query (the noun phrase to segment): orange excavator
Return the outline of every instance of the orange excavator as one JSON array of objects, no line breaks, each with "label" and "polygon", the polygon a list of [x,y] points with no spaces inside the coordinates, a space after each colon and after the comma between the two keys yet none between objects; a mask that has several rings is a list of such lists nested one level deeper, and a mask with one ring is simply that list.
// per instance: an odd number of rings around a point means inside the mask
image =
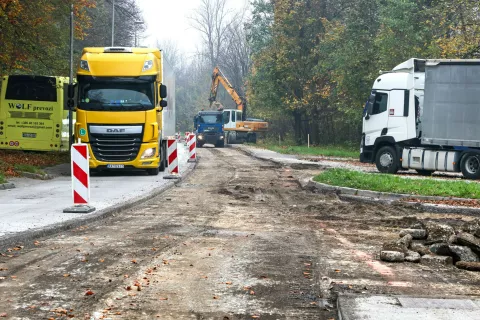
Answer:
[{"label": "orange excavator", "polygon": [[236,104],[236,109],[224,109],[220,105],[219,109],[223,111],[225,138],[226,143],[230,144],[246,142],[256,143],[257,137],[257,133],[268,131],[268,123],[260,119],[255,119],[247,118],[246,113],[246,100],[238,94],[234,88],[218,67],[215,67],[212,76],[212,82],[210,92],[210,109],[216,104],[219,105],[216,99],[219,83],[223,86],[230,95]]}]

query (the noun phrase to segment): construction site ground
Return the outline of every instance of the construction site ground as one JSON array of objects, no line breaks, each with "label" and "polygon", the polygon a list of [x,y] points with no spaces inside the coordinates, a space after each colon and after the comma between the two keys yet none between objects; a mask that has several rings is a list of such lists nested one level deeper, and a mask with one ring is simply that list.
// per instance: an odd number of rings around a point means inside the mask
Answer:
[{"label": "construction site ground", "polygon": [[458,225],[475,217],[456,214],[423,212],[400,204],[390,205],[360,203],[340,200],[336,194],[302,189],[298,180],[319,173],[322,168],[255,159],[236,148],[206,148],[198,149],[199,162],[194,172],[182,182],[145,203],[102,220],[27,243],[21,243],[2,253],[0,261],[0,316],[10,319],[331,319],[338,319],[337,297],[344,294],[373,295],[383,294],[470,299],[480,299],[480,272],[460,270],[452,266],[436,267],[412,263],[387,263],[379,261],[378,254],[384,242],[398,239],[398,231],[419,220],[429,220]]}]

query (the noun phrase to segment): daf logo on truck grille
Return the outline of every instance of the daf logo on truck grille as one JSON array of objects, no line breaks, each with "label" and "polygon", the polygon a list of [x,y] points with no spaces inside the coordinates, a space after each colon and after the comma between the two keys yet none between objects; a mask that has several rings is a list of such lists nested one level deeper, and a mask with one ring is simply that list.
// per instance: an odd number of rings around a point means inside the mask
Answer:
[{"label": "daf logo on truck grille", "polygon": [[110,133],[125,133],[126,131],[125,129],[121,129],[113,128],[114,129],[109,128],[105,130],[107,131],[105,132]]},{"label": "daf logo on truck grille", "polygon": [[93,125],[89,127],[89,129],[90,133],[95,134],[114,134],[112,135],[119,134],[141,134],[142,132],[142,127],[141,125],[137,126],[109,126]]}]

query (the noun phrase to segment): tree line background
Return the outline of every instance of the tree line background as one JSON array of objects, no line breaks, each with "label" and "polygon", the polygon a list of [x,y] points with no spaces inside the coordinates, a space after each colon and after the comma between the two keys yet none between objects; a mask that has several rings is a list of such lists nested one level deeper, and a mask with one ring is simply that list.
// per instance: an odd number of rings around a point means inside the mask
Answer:
[{"label": "tree line background", "polygon": [[[381,70],[390,70],[396,65],[410,58],[480,58],[480,6],[477,0],[252,0],[247,8],[237,11],[229,9],[228,0],[200,0],[198,9],[189,16],[191,26],[197,30],[202,42],[193,55],[180,51],[174,41],[159,42],[158,47],[163,50],[167,72],[175,74],[176,88],[177,127],[183,131],[192,129],[194,114],[200,109],[209,107],[208,98],[213,68],[218,65],[238,91],[248,99],[248,116],[267,119],[271,128],[268,137],[298,144],[306,143],[308,133],[313,144],[347,144],[358,145],[361,128],[363,108],[373,82]],[[71,0],[0,0],[0,71],[4,74],[24,73],[37,74],[68,75],[69,61],[69,16]],[[112,0],[76,0],[75,5],[75,47],[76,61],[84,46],[111,46]],[[141,34],[147,25],[135,25],[133,21],[142,20],[141,12],[135,0],[116,0],[115,46],[133,46],[135,29]],[[234,103],[221,88],[217,97],[225,107],[233,107]]]}]

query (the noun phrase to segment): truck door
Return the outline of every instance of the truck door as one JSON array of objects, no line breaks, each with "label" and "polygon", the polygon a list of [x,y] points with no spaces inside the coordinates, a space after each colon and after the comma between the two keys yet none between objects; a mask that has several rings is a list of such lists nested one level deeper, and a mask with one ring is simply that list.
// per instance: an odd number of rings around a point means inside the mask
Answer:
[{"label": "truck door", "polygon": [[224,128],[236,128],[236,120],[237,122],[236,112],[232,110],[228,110],[224,111]]},{"label": "truck door", "polygon": [[370,146],[374,144],[376,139],[382,135],[386,134],[388,123],[388,111],[387,113],[389,99],[389,95],[388,91],[373,90],[371,94],[367,103],[366,110],[363,120],[363,132],[365,135],[365,146]]}]

